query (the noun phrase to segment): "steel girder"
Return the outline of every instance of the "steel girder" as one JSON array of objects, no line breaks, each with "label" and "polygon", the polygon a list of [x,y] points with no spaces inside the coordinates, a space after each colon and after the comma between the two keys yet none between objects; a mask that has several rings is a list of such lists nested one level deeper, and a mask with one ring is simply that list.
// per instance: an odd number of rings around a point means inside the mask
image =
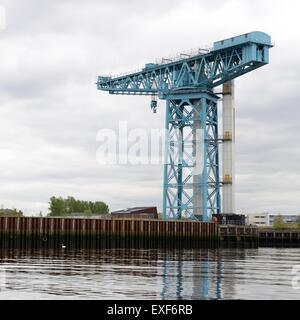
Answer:
[{"label": "steel girder", "polygon": [[269,48],[273,45],[250,42],[245,42],[233,46],[211,51],[207,53],[202,53],[195,56],[160,64],[147,64],[144,69],[137,72],[117,77],[103,76],[98,76],[97,89],[104,91],[108,91],[112,94],[143,95],[150,95],[157,92],[161,97],[180,89],[180,90],[194,88],[213,88],[269,63]]},{"label": "steel girder", "polygon": [[218,124],[217,97],[210,91],[203,91],[201,92],[186,94],[174,94],[166,97],[166,141],[164,173],[163,200],[163,217],[166,219],[196,219],[209,222],[213,213],[220,214],[220,192],[219,169],[218,136]]}]

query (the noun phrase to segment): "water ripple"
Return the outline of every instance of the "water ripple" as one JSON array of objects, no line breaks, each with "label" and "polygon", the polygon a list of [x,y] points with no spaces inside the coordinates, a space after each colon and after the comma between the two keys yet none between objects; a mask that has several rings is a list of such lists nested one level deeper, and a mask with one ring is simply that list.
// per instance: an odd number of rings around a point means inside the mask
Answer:
[{"label": "water ripple", "polygon": [[300,299],[300,291],[292,288],[292,270],[295,265],[300,265],[300,249],[274,248],[255,249],[175,250],[140,250],[114,249],[67,251],[4,251],[0,252],[0,299]]}]

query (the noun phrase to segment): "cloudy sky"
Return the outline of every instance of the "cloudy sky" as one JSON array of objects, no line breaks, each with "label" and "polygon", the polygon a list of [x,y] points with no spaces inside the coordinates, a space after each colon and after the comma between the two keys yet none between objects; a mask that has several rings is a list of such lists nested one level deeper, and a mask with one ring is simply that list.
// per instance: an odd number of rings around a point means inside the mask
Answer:
[{"label": "cloudy sky", "polygon": [[112,96],[96,90],[95,81],[98,74],[119,73],[137,68],[158,58],[209,45],[214,41],[255,30],[260,30],[270,34],[276,46],[271,52],[271,64],[236,80],[237,136],[236,164],[237,178],[237,212],[265,212],[300,213],[300,145],[298,141],[300,134],[300,90],[300,63],[299,17],[300,5],[298,0],[280,1],[272,0],[232,1],[204,0],[191,1],[91,0],[0,0],[0,4],[5,11],[6,25],[0,32],[0,206],[21,208],[28,214],[47,213],[49,197],[71,195],[81,199],[106,201],[112,209],[144,205],[162,205],[162,165],[136,166],[100,166],[96,160],[96,152],[100,143],[96,140],[97,132],[104,128],[117,128],[119,121],[128,121],[129,128],[161,128],[164,124],[164,103],[160,102],[157,115],[150,112],[149,97]]}]

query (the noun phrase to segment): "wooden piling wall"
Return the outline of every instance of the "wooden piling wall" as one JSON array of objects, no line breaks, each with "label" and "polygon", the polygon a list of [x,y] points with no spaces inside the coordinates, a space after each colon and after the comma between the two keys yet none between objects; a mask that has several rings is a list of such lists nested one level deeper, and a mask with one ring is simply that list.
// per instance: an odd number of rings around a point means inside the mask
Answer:
[{"label": "wooden piling wall", "polygon": [[224,225],[220,225],[219,227],[219,231],[220,241],[225,242],[233,242],[237,243],[241,242],[246,243],[258,243],[259,239],[258,229],[256,227],[246,226],[236,226]]},{"label": "wooden piling wall", "polygon": [[272,230],[274,229],[267,228],[269,229],[259,229],[258,232],[259,236],[259,240],[261,244],[300,244],[300,230],[298,229]]},{"label": "wooden piling wall", "polygon": [[108,245],[113,244],[117,246],[128,245],[132,245],[136,247],[151,246],[161,246],[171,244],[190,246],[197,246],[202,245],[213,246],[218,244],[219,238],[219,229],[217,224],[191,221],[173,221],[151,220],[99,219],[86,218],[26,217],[0,217],[0,246],[21,246],[25,245],[61,246],[65,245],[74,246],[82,245],[86,246]]}]

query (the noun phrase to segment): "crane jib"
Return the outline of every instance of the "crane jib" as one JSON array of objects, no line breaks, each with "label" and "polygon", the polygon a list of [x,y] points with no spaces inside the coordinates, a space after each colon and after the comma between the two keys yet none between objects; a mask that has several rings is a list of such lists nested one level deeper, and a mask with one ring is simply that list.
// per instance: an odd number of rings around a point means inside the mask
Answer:
[{"label": "crane jib", "polygon": [[269,49],[272,47],[271,38],[263,32],[254,32],[240,36],[220,41],[214,43],[214,47],[208,52],[195,55],[191,57],[183,56],[179,59],[172,61],[169,60],[165,63],[159,64],[149,63],[140,71],[115,77],[109,76],[98,76],[97,89],[104,91],[108,91],[112,94],[139,94],[152,95],[153,93],[166,94],[181,88],[212,88],[250,72],[269,63]]}]

